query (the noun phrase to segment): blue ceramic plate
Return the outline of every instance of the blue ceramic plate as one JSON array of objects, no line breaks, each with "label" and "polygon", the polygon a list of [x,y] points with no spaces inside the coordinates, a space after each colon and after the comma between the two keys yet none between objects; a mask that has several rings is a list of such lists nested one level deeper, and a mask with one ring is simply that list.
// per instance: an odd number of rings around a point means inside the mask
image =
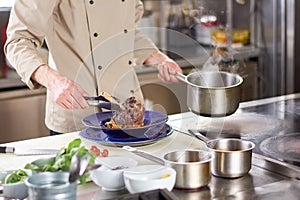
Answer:
[{"label": "blue ceramic plate", "polygon": [[140,138],[144,137],[144,135],[148,135],[150,138],[151,134],[159,133],[166,123],[168,119],[168,116],[162,112],[150,111],[146,110],[145,113],[144,122],[144,126],[135,128],[130,128],[114,129],[105,127],[105,123],[109,121],[113,117],[114,113],[114,111],[96,113],[88,116],[83,119],[83,123],[88,127],[95,129],[100,129],[112,139],[124,140],[125,139]]},{"label": "blue ceramic plate", "polygon": [[167,124],[165,124],[163,128],[158,132],[154,133],[153,132],[150,139],[146,134],[142,137],[138,138],[134,137],[123,139],[112,139],[100,129],[88,128],[86,128],[79,132],[79,135],[83,138],[96,142],[102,145],[109,146],[119,146],[119,147],[127,145],[128,146],[140,146],[152,144],[165,138],[171,135],[173,131],[172,127]]}]

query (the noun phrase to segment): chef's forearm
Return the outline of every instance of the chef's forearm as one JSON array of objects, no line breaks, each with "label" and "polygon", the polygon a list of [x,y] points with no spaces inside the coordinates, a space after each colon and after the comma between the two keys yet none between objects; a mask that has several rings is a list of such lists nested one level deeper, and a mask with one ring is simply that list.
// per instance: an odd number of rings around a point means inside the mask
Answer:
[{"label": "chef's forearm", "polygon": [[180,67],[175,61],[170,58],[165,54],[159,51],[152,53],[147,59],[146,58],[145,64],[150,65],[157,68],[158,72],[158,77],[161,81],[166,82],[178,82],[176,75],[177,72],[182,73],[182,69]]},{"label": "chef's forearm", "polygon": [[168,56],[163,53],[159,51],[157,51],[153,53],[145,60],[145,64],[150,65],[155,65],[163,63],[169,60],[171,60]]},{"label": "chef's forearm", "polygon": [[45,64],[40,66],[32,73],[31,79],[33,82],[43,86],[47,88],[54,84],[55,80],[59,75],[60,77],[59,73],[49,67],[49,66]]}]

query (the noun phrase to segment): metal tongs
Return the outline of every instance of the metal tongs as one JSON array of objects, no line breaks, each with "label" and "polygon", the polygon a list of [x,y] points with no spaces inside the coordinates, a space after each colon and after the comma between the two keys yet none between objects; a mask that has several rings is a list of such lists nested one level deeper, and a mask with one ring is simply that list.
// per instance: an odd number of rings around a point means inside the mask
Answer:
[{"label": "metal tongs", "polygon": [[117,97],[111,96],[110,97],[117,103],[112,102],[101,94],[101,95],[94,97],[84,97],[84,98],[90,106],[93,106],[102,108],[110,110],[119,110],[121,106],[120,105],[118,102],[120,101]]}]

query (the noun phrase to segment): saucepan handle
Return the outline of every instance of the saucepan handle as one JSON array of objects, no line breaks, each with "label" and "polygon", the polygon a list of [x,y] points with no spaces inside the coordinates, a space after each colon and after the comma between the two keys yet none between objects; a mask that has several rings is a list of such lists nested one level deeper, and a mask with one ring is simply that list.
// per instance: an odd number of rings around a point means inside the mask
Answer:
[{"label": "saucepan handle", "polygon": [[208,138],[203,135],[198,131],[197,130],[189,129],[188,131],[192,134],[197,138],[206,143],[207,145],[208,141],[210,141]]},{"label": "saucepan handle", "polygon": [[188,82],[185,75],[181,73],[177,72],[176,73],[176,78],[177,78],[181,81],[187,83],[188,83]]}]

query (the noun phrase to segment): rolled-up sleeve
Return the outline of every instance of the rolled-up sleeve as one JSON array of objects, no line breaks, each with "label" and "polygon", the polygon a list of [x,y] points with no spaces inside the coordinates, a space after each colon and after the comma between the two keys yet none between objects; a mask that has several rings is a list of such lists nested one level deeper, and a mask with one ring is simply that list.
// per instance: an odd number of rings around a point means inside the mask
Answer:
[{"label": "rolled-up sleeve", "polygon": [[7,29],[7,40],[4,49],[5,54],[9,62],[16,70],[23,82],[27,84],[29,88],[34,89],[40,87],[31,81],[31,76],[34,71],[40,66],[45,63],[45,61],[39,50],[43,43],[47,31],[51,26],[51,16],[56,3],[56,1],[52,0],[44,0],[42,1],[36,1],[36,4],[32,7],[33,3],[25,3],[28,1],[17,1],[11,11],[10,17]]}]

